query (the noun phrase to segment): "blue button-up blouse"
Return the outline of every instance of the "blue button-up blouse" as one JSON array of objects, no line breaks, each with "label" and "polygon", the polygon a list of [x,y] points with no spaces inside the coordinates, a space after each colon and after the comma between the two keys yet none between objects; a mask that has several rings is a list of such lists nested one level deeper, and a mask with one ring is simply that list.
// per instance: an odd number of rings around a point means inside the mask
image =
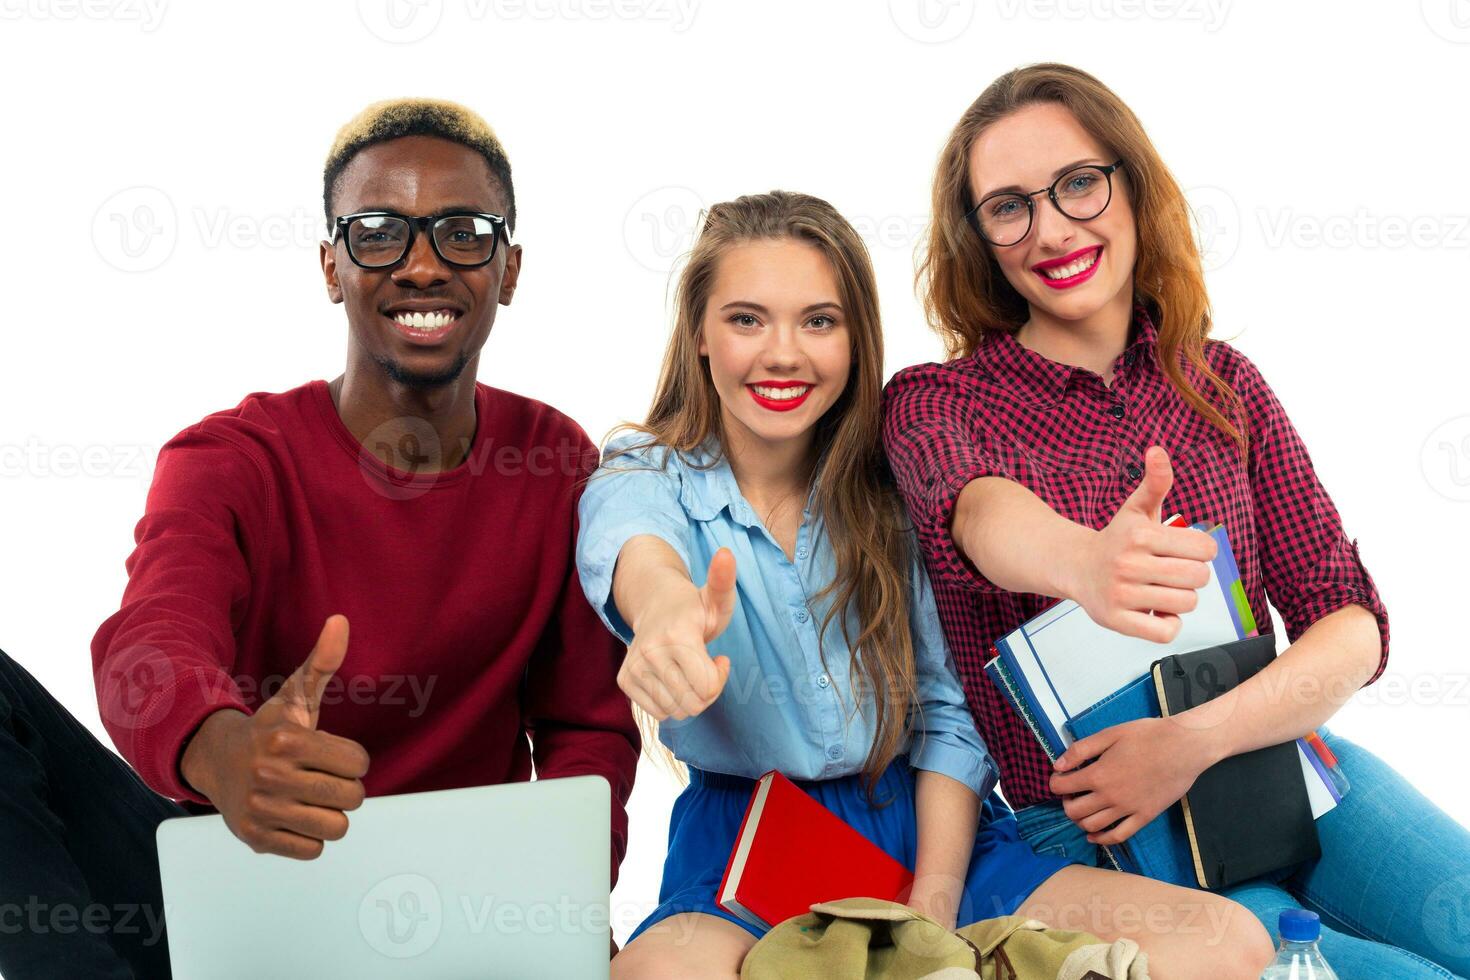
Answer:
[{"label": "blue button-up blouse", "polygon": [[[809,497],[791,561],[742,495],[727,460],[704,450],[682,456],[661,446],[614,457],[615,450],[648,440],[642,433],[623,433],[607,444],[603,462],[580,498],[577,561],[582,586],[594,611],[627,644],[634,634],[615,606],[611,590],[613,569],[623,544],[639,534],[654,534],[668,543],[684,562],[695,585],[703,585],[712,556],[723,546],[735,553],[737,605],[728,628],[707,646],[711,654],[730,658],[730,678],[717,700],[699,716],[660,723],[660,740],[682,761],[699,769],[755,778],[773,768],[794,779],[830,779],[860,773],[876,732],[873,700],[855,706],[849,673],[851,657],[837,616],[830,622],[818,650],[818,631],[834,597],[813,598],[836,575],[833,549]],[[983,799],[996,783],[998,770],[974,726],[943,637],[928,579],[916,544],[912,549],[910,618],[916,662],[917,702],[910,709],[912,734],[906,752],[913,768],[940,772],[964,783]],[[856,609],[848,609],[847,622],[851,637],[860,635]]]}]

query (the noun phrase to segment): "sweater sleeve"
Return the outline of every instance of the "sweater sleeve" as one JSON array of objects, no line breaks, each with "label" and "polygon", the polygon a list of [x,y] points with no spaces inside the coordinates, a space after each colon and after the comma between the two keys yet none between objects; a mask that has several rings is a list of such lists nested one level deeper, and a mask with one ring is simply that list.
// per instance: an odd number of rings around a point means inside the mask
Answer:
[{"label": "sweater sleeve", "polygon": [[128,578],[119,610],[102,623],[92,642],[93,672],[101,719],[119,751],[152,789],[173,798],[209,803],[184,782],[178,765],[184,746],[206,717],[225,707],[251,713],[230,674],[236,658],[235,633],[243,619],[252,592],[247,542],[263,538],[269,510],[264,473],[244,449],[204,430],[201,423],[179,434],[161,449],[141,520],[134,527],[135,547],[126,562]]},{"label": "sweater sleeve", "polygon": [[[578,531],[574,499],[567,564],[555,616],[539,640],[527,671],[524,711],[538,779],[590,774],[603,776],[610,783],[612,800],[611,883],[615,885],[627,844],[628,820],[626,805],[632,789],[641,742],[629,700],[618,686],[616,678],[626,649],[604,626],[584,596],[573,555]],[[582,458],[593,462],[597,457],[596,449],[585,436]]]}]

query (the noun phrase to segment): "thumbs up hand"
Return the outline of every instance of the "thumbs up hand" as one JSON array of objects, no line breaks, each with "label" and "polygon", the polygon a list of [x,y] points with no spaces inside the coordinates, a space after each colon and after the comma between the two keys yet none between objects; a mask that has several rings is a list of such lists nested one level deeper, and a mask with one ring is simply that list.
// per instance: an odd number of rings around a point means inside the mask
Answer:
[{"label": "thumbs up hand", "polygon": [[1162,504],[1172,485],[1173,475],[1167,451],[1155,445],[1146,452],[1144,478],[1105,528],[1097,532],[1080,558],[1071,595],[1097,624],[1125,634],[1164,643],[1173,639],[1181,629],[1180,614],[1193,610],[1198,605],[1196,591],[1209,581],[1209,565],[1219,549],[1213,538],[1192,528],[1162,526]]},{"label": "thumbs up hand", "polygon": [[620,688],[657,722],[672,717],[678,721],[700,714],[716,701],[728,680],[731,665],[728,656],[711,657],[707,646],[728,627],[736,605],[736,560],[732,552],[722,547],[711,559],[705,585],[693,591],[676,591],[660,597],[650,607],[630,645],[617,679]]},{"label": "thumbs up hand", "polygon": [[365,797],[361,780],[369,765],[368,753],[358,742],[317,730],[323,689],[346,657],[349,623],[342,615],[329,616],[313,649],[277,693],[250,716],[228,708],[210,715],[190,741],[180,762],[185,779],[218,809],[231,831],[255,851],[308,860],[321,855],[325,841],[341,839],[348,829],[347,811],[358,808]]}]

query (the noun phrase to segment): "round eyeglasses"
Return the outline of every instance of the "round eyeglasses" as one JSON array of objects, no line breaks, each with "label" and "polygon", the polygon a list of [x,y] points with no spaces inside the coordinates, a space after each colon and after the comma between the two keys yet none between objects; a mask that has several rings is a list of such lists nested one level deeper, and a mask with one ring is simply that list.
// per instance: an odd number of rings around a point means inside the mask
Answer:
[{"label": "round eyeglasses", "polygon": [[1034,222],[1037,195],[1045,193],[1059,212],[1068,218],[1083,221],[1097,217],[1106,209],[1111,199],[1111,175],[1125,163],[1120,159],[1109,166],[1087,165],[1074,168],[1062,174],[1048,187],[1025,193],[1005,191],[989,195],[965,213],[965,218],[987,242],[998,247],[1013,246],[1026,238]]},{"label": "round eyeglasses", "polygon": [[506,221],[504,216],[491,213],[469,212],[451,212],[438,215],[413,217],[386,211],[369,211],[337,216],[330,239],[332,243],[342,238],[352,262],[363,268],[380,269],[395,265],[408,255],[417,232],[427,229],[434,253],[447,264],[465,269],[487,265],[493,258]]}]

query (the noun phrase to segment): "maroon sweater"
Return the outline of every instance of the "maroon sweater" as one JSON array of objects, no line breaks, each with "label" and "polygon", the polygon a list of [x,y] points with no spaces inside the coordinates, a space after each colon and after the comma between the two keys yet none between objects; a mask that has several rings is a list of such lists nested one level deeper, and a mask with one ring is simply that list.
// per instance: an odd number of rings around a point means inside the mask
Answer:
[{"label": "maroon sweater", "polygon": [[573,420],[537,401],[477,383],[477,425],[469,457],[454,470],[416,475],[389,467],[361,446],[342,421],[323,380],[284,392],[250,394],[234,409],[211,414],[163,446],[127,567],[129,579],[119,611],[101,625],[91,647],[102,720],[119,750],[152,788],[170,797],[208,803],[183,782],[178,765],[186,741],[211,712],[228,706],[248,713],[273,694],[310,652],[328,615],[344,613],[351,624],[347,659],[324,693],[319,728],[361,742],[372,758],[364,781],[368,796],[528,780],[579,774],[603,775],[613,787],[613,876],[626,848],[626,803],[634,778],[640,738],[627,700],[615,683],[624,647],[602,627],[579,586],[575,569],[576,505],[582,478],[596,466],[597,450]]}]

